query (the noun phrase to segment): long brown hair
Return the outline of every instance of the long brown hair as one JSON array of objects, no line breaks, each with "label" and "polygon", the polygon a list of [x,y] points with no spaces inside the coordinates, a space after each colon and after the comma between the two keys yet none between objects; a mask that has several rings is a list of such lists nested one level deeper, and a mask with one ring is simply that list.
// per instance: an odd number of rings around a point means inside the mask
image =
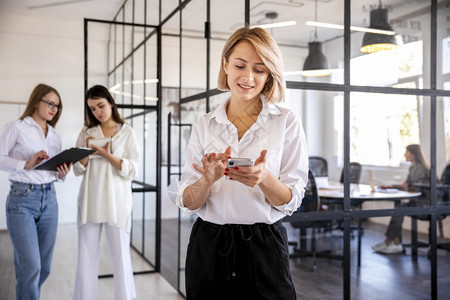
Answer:
[{"label": "long brown hair", "polygon": [[[112,108],[112,117],[114,121],[120,124],[124,124],[124,120],[120,116],[114,99],[111,94],[107,88],[101,85],[95,85],[87,91],[85,99],[86,104],[88,99],[97,99],[104,98],[111,104]],[[100,123],[95,117],[92,112],[88,107],[86,111],[85,125],[89,128],[99,125]]]},{"label": "long brown hair", "polygon": [[48,85],[40,83],[33,90],[30,96],[25,110],[19,119],[22,120],[28,116],[32,116],[37,106],[43,97],[52,92],[56,94],[60,101],[59,108],[53,118],[49,121],[46,122],[54,128],[60,117],[63,108],[62,103],[61,97],[56,89]]},{"label": "long brown hair", "polygon": [[411,144],[406,147],[406,150],[411,153],[414,157],[415,163],[417,164],[421,164],[425,166],[425,168],[429,170],[430,168],[429,164],[426,159],[422,151],[420,146],[417,144]]}]

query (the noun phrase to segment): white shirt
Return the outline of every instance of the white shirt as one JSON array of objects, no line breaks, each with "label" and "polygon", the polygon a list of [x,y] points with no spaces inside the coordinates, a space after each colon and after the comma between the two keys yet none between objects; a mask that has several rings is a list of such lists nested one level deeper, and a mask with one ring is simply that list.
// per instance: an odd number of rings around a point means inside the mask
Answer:
[{"label": "white shirt", "polygon": [[50,124],[47,124],[48,130],[46,137],[42,129],[35,121],[32,117],[28,116],[22,120],[12,121],[5,125],[0,135],[0,169],[9,172],[9,180],[33,184],[43,184],[52,182],[58,179],[58,172],[54,171],[32,170],[25,170],[24,168],[27,161],[31,159],[34,154],[42,150],[46,151],[50,158],[61,152],[61,138]]},{"label": "white shirt", "polygon": [[[246,224],[263,223],[272,224],[287,215],[291,215],[300,205],[304,195],[304,187],[306,186],[308,169],[308,157],[304,131],[300,121],[292,111],[261,100],[263,107],[256,122],[249,129],[239,141],[237,129],[228,119],[226,113],[226,107],[230,100],[229,99],[215,110],[203,116],[194,124],[186,153],[186,162],[182,172],[181,181],[173,180],[169,189],[169,197],[187,214],[197,213],[203,220],[218,224]],[[267,149],[266,166],[277,178],[291,189],[292,197],[287,204],[279,206],[272,206],[266,199],[259,186],[249,187],[236,181],[228,180],[224,176],[214,183],[204,206],[194,212],[183,206],[182,195],[186,187],[196,182],[202,176],[191,165],[195,163],[201,166],[201,158],[208,153],[223,153],[228,146],[232,147],[232,157],[236,157],[257,159],[263,149]]]},{"label": "white shirt", "polygon": [[[131,182],[137,175],[140,155],[137,139],[133,128],[127,124],[124,124],[112,138],[111,145],[111,153],[122,160],[121,169],[120,171],[111,165],[109,161],[102,157],[89,160],[87,167],[84,167],[79,161],[74,166],[74,174],[77,176],[84,175],[80,188],[78,196],[78,226],[91,222],[94,223],[104,223],[124,229],[129,233],[131,228],[131,213],[133,201],[132,197]],[[90,128],[84,127],[80,133],[76,143],[77,147],[85,146],[86,137],[105,138],[101,129],[100,125]]]}]

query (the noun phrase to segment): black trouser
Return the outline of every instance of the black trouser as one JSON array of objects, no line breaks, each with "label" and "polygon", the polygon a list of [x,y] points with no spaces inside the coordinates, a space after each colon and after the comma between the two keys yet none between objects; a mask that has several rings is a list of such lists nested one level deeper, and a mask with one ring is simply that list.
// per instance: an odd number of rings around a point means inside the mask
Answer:
[{"label": "black trouser", "polygon": [[280,220],[272,225],[259,223],[252,225],[219,225],[204,221],[199,217],[193,226],[187,251],[186,266],[186,300],[219,299],[235,300],[240,299],[280,299],[287,300],[296,299],[295,289],[291,280],[289,265],[287,237],[286,230]]}]

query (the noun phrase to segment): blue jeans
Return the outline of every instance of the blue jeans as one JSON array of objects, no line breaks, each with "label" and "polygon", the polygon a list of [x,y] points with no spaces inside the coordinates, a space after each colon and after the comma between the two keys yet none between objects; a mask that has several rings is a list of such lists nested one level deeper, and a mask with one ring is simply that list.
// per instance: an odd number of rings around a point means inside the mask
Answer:
[{"label": "blue jeans", "polygon": [[43,184],[31,184],[19,182],[11,182],[11,186],[6,203],[6,211],[7,227],[14,249],[14,258],[16,278],[16,299],[39,299],[41,286],[48,276],[50,272],[52,258],[56,237],[58,217],[58,207],[54,185],[53,183]]}]

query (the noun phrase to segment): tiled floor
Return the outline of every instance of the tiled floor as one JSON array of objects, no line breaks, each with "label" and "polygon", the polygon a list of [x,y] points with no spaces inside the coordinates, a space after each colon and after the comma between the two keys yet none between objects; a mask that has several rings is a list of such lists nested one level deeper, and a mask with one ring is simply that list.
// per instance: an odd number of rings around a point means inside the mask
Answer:
[{"label": "tiled floor", "polygon": [[[52,271],[48,279],[44,284],[41,293],[41,299],[46,300],[63,300],[72,298],[76,266],[77,244],[77,232],[75,224],[60,224],[58,228],[58,233],[54,256],[53,260]],[[135,275],[135,282],[137,295],[137,299],[168,300],[176,300],[183,299],[173,287],[158,273]],[[12,246],[7,233],[3,232],[0,235],[1,254],[0,257],[0,267],[2,275],[0,278],[0,299],[9,300],[15,299]],[[99,278],[99,300],[108,299],[114,299],[114,293],[113,278]],[[111,270],[109,259],[109,254],[106,239],[102,239],[102,253],[99,274],[110,274]],[[150,269],[149,265],[137,255],[133,252],[132,254],[133,266],[134,271],[142,271]]]}]

